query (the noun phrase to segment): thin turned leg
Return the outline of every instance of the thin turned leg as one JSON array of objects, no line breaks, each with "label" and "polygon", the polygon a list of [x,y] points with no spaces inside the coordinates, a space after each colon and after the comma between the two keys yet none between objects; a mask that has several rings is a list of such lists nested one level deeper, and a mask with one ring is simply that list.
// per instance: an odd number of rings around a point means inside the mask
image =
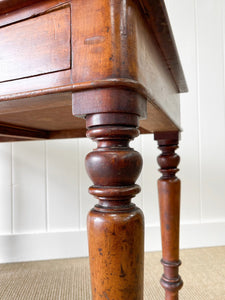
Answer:
[{"label": "thin turned leg", "polygon": [[[114,114],[98,114],[98,126],[96,126],[96,115],[87,116],[87,136],[97,142],[97,148],[87,155],[86,160],[86,168],[88,173],[94,184],[88,191],[98,199],[98,203],[91,211],[88,216],[88,234],[90,263],[92,290],[92,300],[106,299],[115,300],[143,300],[143,270],[144,248],[144,223],[142,211],[131,203],[131,199],[140,191],[140,187],[135,182],[141,170],[142,164],[142,159],[140,154],[129,147],[129,141],[135,138],[140,133],[136,127],[136,121],[126,120],[131,125],[118,125],[119,121],[118,118],[138,118],[127,114],[117,116]],[[115,124],[107,125],[115,119]]]},{"label": "thin turned leg", "polygon": [[162,286],[165,290],[165,300],[179,300],[178,292],[181,288],[183,284],[181,277],[179,275],[178,270],[181,263],[179,259],[179,235],[180,213],[180,181],[176,176],[177,169],[180,159],[178,155],[174,152],[178,148],[179,132],[166,132],[164,133],[155,133],[155,138],[158,142],[159,148],[162,152],[162,154],[158,156],[158,161],[162,175],[158,182],[158,188],[160,212],[161,231],[162,243],[162,259],[161,261],[164,267],[164,273],[160,281]]}]

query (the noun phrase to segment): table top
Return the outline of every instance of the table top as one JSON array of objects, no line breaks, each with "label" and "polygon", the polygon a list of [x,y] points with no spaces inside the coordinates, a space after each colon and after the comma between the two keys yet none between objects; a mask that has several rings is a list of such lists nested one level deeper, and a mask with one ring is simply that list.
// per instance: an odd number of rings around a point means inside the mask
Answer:
[{"label": "table top", "polygon": [[[64,1],[56,0],[43,1],[31,0],[5,0],[0,2],[0,106],[0,141],[10,141],[34,139],[45,139],[79,137],[85,136],[85,120],[81,118],[75,118],[72,114],[71,102],[92,95],[92,91],[105,90],[118,90],[129,92],[148,100],[148,112],[146,120],[141,120],[141,133],[170,130],[179,130],[180,126],[179,113],[179,93],[187,91],[187,87],[165,6],[164,1],[153,0],[131,1],[118,1],[111,5],[106,0],[80,1],[68,0]],[[73,113],[79,116],[79,112]]]}]

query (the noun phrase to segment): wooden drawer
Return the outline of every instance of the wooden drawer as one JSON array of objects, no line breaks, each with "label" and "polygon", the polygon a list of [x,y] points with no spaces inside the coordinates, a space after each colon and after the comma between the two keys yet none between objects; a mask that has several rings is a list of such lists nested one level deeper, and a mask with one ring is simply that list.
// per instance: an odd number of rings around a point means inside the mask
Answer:
[{"label": "wooden drawer", "polygon": [[60,71],[70,69],[71,65],[71,51],[70,42],[71,36],[70,23],[71,19],[70,14],[70,6],[62,6],[62,7],[50,12],[0,28],[0,82],[7,81]]}]

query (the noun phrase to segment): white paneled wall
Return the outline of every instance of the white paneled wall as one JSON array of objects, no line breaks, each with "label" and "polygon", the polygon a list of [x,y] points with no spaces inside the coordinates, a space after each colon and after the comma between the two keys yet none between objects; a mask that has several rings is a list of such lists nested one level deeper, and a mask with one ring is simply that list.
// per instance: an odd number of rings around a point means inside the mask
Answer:
[{"label": "white paneled wall", "polygon": [[79,158],[77,154],[78,144],[78,140],[74,139],[73,140],[53,141],[46,143],[46,209],[47,213],[46,216],[47,230],[51,232],[53,231],[74,230],[78,229],[80,226],[80,201],[78,201],[79,197]]},{"label": "white paneled wall", "polygon": [[[181,247],[196,247],[220,245],[225,245],[225,83],[224,78],[225,62],[224,52],[225,48],[225,0],[167,0],[166,3],[178,48],[189,87],[189,93],[181,96],[181,110],[183,133],[179,153],[182,159],[180,166],[179,176],[182,180],[181,236]],[[84,156],[95,147],[94,143],[86,139],[71,139],[67,140],[42,142],[25,142],[0,144],[0,262],[55,258],[87,255],[86,216],[89,210],[97,201],[89,195],[87,189],[91,184],[84,167]],[[145,214],[146,230],[146,251],[160,249],[159,215],[157,198],[156,181],[159,176],[156,160],[158,153],[157,147],[151,135],[145,135],[138,138],[132,143],[133,147],[142,153],[144,161],[144,167],[138,182],[142,187],[142,191],[134,200],[137,205],[143,208]]]},{"label": "white paneled wall", "polygon": [[40,142],[38,143],[33,142],[29,143],[14,143],[12,146],[12,219],[12,232],[16,234],[22,233],[46,231],[46,203],[45,166],[46,168],[45,159],[45,142]]}]

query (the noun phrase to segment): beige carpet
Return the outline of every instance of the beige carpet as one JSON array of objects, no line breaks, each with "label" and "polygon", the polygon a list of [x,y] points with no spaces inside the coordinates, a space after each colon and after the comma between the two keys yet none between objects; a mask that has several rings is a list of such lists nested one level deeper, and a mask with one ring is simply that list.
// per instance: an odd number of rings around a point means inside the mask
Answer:
[{"label": "beige carpet", "polygon": [[[39,300],[43,299],[56,300],[91,300],[88,264],[88,260],[84,258],[79,259],[71,259],[48,261],[22,263],[4,264],[0,265],[0,300]],[[206,248],[181,251],[181,257],[183,264],[180,269],[180,273],[185,283],[180,295],[180,300],[225,300],[225,247],[217,247],[213,248]],[[161,264],[159,262],[161,254],[157,253],[146,253],[145,260],[145,300],[159,300],[164,299],[164,293],[158,282],[162,272]]]}]

